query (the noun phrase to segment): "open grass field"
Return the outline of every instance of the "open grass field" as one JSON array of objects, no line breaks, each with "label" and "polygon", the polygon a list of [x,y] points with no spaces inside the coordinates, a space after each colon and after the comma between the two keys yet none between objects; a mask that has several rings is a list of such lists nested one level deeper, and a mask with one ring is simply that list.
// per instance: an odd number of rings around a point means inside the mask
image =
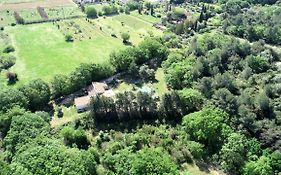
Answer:
[{"label": "open grass field", "polygon": [[153,24],[132,15],[131,15],[122,14],[110,17],[99,18],[93,21],[98,26],[102,28],[103,32],[105,32],[109,34],[109,35],[114,34],[119,38],[121,38],[121,33],[126,32],[130,34],[130,40],[133,44],[137,44],[141,41],[147,36],[151,34],[156,35],[161,35],[162,31],[157,29],[152,26]]},{"label": "open grass field", "polygon": [[160,22],[161,20],[161,18],[158,18],[154,16],[143,14],[139,14],[138,11],[133,11],[129,14],[140,19],[147,22],[152,23]]},{"label": "open grass field", "polygon": [[[59,74],[67,74],[74,70],[80,63],[90,62],[97,63],[107,63],[111,52],[117,50],[127,47],[123,44],[120,36],[122,32],[128,32],[131,37],[130,41],[134,44],[137,44],[150,34],[159,35],[163,32],[151,26],[152,24],[134,16],[122,14],[115,16],[95,19],[89,22],[83,18],[68,20],[52,23],[46,23],[27,25],[19,25],[12,27],[6,27],[5,31],[9,33],[10,39],[16,50],[15,54],[17,58],[16,64],[10,69],[14,72],[18,74],[19,80],[18,85],[37,78],[41,78],[47,81],[51,80],[54,75]],[[65,34],[71,34],[75,41],[69,43],[65,41]],[[117,38],[111,36],[114,32],[117,36]]]},{"label": "open grass field", "polygon": [[13,44],[17,51],[16,53],[18,58],[16,63],[12,70],[18,74],[20,83],[26,82],[32,79],[41,78],[48,81],[56,74],[65,74],[69,73],[77,67],[81,63],[86,62],[107,63],[110,52],[124,47],[120,41],[116,39],[102,35],[98,33],[92,33],[96,35],[95,39],[78,41],[71,43],[65,42],[64,35],[51,23],[43,23],[45,24],[40,24],[20,26],[13,27],[8,29],[12,39]]}]

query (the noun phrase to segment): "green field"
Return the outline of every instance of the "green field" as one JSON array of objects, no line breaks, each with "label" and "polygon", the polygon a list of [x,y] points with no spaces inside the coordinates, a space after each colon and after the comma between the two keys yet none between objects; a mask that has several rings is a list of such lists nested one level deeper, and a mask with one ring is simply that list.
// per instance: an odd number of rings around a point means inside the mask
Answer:
[{"label": "green field", "polygon": [[94,20],[95,24],[101,27],[103,31],[109,34],[114,34],[116,35],[120,38],[121,33],[126,32],[130,34],[130,40],[133,44],[137,44],[150,34],[157,35],[161,35],[162,31],[157,29],[152,26],[153,24],[132,15],[121,14],[112,17],[108,17],[100,18],[96,20]]},{"label": "green field", "polygon": [[154,16],[143,14],[139,14],[138,11],[133,11],[129,14],[131,15],[141,19],[147,22],[152,23],[160,22],[161,20],[161,19]]},{"label": "green field", "polygon": [[[48,81],[56,74],[66,74],[72,71],[81,63],[89,62],[100,63],[106,63],[111,52],[125,47],[120,36],[122,32],[126,32],[130,33],[131,37],[130,41],[134,44],[136,44],[143,40],[145,36],[148,36],[148,30],[155,35],[159,35],[163,32],[152,27],[152,24],[134,16],[121,14],[117,16],[95,19],[88,23],[84,18],[69,20],[64,20],[59,22],[28,25],[18,25],[14,27],[6,27],[6,30],[9,34],[13,45],[15,46],[17,59],[15,66],[13,66],[11,70],[19,75],[19,84],[24,83],[33,79],[38,78]],[[64,37],[67,34],[71,34],[75,41],[71,43],[66,42]],[[116,34],[117,38],[111,36],[112,32]]]},{"label": "green field", "polygon": [[14,71],[18,74],[20,82],[26,82],[35,78],[41,78],[48,81],[56,74],[65,74],[70,72],[82,62],[89,62],[102,63],[107,62],[109,54],[114,50],[122,48],[123,46],[119,40],[105,36],[99,35],[95,38],[91,40],[76,41],[72,43],[65,42],[63,34],[51,23],[45,23],[43,24],[29,25],[10,28],[8,30],[12,37],[13,42],[17,51],[17,56],[18,58],[16,64],[12,69]]}]

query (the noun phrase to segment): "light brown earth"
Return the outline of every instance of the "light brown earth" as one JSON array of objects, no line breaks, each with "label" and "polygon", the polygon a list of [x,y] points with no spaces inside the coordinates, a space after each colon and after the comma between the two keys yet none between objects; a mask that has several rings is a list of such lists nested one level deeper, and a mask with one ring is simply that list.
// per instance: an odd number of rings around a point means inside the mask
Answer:
[{"label": "light brown earth", "polygon": [[9,10],[19,10],[30,9],[34,9],[38,7],[38,6],[46,8],[58,7],[63,6],[73,6],[74,4],[75,3],[71,0],[44,0],[40,1],[29,2],[11,3],[0,3],[0,11]]}]

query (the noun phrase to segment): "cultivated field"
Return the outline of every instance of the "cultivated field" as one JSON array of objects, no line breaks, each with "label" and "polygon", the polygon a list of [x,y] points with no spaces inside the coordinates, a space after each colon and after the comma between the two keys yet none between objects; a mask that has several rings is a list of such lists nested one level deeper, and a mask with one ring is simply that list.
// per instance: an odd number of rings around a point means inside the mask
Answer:
[{"label": "cultivated field", "polygon": [[[74,6],[63,6],[65,7],[60,7],[44,8],[47,15],[48,15],[48,19],[61,19],[75,17],[81,17],[85,16],[78,7]],[[26,22],[31,22],[38,21],[42,20],[42,18],[39,14],[37,10],[38,9],[24,9],[22,10],[16,10],[25,21]],[[12,10],[5,10],[1,11],[0,9],[0,26],[8,26],[16,23],[14,16],[14,11]]]},{"label": "cultivated field", "polygon": [[30,9],[34,9],[38,7],[38,6],[46,8],[58,7],[65,6],[74,6],[74,5],[73,1],[69,0],[41,0],[43,1],[37,0],[16,0],[2,0],[2,5],[0,2],[0,11],[7,10],[15,10]]}]

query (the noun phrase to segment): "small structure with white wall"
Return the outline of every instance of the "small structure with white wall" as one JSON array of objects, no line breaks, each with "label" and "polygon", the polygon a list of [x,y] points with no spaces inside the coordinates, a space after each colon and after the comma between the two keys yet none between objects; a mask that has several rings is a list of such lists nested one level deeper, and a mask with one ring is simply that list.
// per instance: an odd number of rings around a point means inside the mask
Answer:
[{"label": "small structure with white wall", "polygon": [[109,89],[107,84],[104,82],[92,82],[91,86],[88,89],[88,95],[86,96],[78,97],[74,99],[74,103],[76,107],[78,113],[79,112],[84,112],[88,110],[89,108],[90,102],[92,97],[98,96],[102,95],[106,97],[111,97],[115,96],[115,94],[112,89]]},{"label": "small structure with white wall", "polygon": [[89,96],[82,96],[84,97],[79,97],[74,99],[74,101],[76,108],[77,112],[84,112],[88,110],[89,109],[90,101],[91,97]]}]

